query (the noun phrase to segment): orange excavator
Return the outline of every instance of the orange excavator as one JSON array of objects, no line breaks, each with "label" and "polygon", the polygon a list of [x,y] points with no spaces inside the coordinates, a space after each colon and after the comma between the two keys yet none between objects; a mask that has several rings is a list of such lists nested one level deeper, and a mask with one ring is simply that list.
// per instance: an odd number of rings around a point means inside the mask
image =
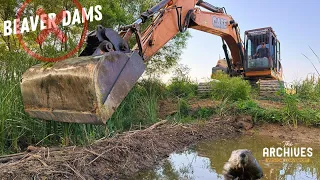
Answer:
[{"label": "orange excavator", "polygon": [[[180,32],[184,32],[190,28],[221,36],[226,61],[225,66],[216,67],[224,70],[232,76],[241,76],[252,81],[257,81],[261,79],[268,81],[277,80],[282,80],[280,57],[280,44],[274,32],[271,28],[256,29],[245,32],[245,45],[241,39],[239,27],[235,20],[222,8],[216,7],[202,0],[163,0],[156,5],[142,14],[134,23],[120,28],[118,32],[112,29],[98,26],[96,30],[88,34],[85,48],[79,57],[57,62],[51,67],[44,68],[40,65],[33,66],[25,72],[21,83],[21,87],[25,111],[32,117],[48,120],[52,120],[64,122],[98,124],[105,124],[138,80],[145,70],[145,63],[154,55],[170,40]],[[266,58],[256,58],[254,54],[261,42],[266,42],[270,56]],[[141,33],[140,25],[149,21],[153,22]],[[136,40],[136,44],[131,50],[128,41],[134,36]]]}]

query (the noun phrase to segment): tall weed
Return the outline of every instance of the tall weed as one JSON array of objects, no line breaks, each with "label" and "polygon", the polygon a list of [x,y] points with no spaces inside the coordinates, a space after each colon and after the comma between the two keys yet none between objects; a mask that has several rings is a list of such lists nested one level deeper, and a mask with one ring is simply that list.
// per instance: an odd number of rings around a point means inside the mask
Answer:
[{"label": "tall weed", "polygon": [[231,77],[224,73],[219,73],[221,72],[214,74],[213,77],[215,80],[211,82],[212,90],[212,97],[218,100],[222,100],[222,101],[226,100],[231,101],[245,100],[250,98],[251,88],[251,87],[248,81],[244,80],[240,77]]}]

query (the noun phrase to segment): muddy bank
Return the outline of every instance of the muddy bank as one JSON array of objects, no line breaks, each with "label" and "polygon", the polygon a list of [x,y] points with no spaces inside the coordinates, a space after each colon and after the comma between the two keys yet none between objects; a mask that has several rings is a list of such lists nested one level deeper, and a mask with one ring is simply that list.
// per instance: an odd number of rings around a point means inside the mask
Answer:
[{"label": "muddy bank", "polygon": [[0,177],[3,179],[100,179],[121,179],[131,176],[139,171],[151,168],[174,151],[180,151],[189,146],[207,139],[228,139],[238,137],[241,133],[241,129],[245,127],[238,121],[243,121],[243,118],[230,117],[228,118],[213,118],[208,121],[203,121],[191,124],[173,124],[163,121],[144,130],[129,132],[116,136],[116,137],[98,141],[90,146],[84,147],[70,147],[62,149],[56,148],[29,148],[30,152],[21,153],[18,157],[9,157],[0,164]]},{"label": "muddy bank", "polygon": [[248,134],[256,134],[262,136],[271,137],[288,141],[304,143],[307,143],[320,144],[320,137],[319,139],[320,128],[316,127],[309,127],[302,125],[301,125],[296,128],[292,127],[294,126],[275,124],[265,124],[267,123],[256,126],[255,127],[255,128],[245,133]]}]

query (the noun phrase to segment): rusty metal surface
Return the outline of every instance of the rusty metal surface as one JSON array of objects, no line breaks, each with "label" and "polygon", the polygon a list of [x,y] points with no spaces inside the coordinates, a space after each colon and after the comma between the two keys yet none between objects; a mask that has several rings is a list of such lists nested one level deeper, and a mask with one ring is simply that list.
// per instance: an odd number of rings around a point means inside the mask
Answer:
[{"label": "rusty metal surface", "polygon": [[32,117],[48,120],[67,122],[99,124],[104,124],[112,115],[115,110],[134,85],[145,70],[145,66],[140,56],[135,52],[128,54],[114,51],[101,56],[80,57],[58,62],[50,68],[43,68],[39,65],[34,66],[24,73],[21,85],[23,100],[26,112]]}]

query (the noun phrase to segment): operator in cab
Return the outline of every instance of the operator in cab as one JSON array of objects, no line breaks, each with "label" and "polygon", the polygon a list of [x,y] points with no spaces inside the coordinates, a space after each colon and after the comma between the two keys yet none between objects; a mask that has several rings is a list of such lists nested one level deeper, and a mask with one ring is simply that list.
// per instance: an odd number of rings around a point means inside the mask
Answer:
[{"label": "operator in cab", "polygon": [[255,57],[260,58],[265,58],[263,57],[269,58],[269,50],[266,46],[265,42],[262,42],[261,45],[262,46],[258,49],[256,55],[255,53]]}]

